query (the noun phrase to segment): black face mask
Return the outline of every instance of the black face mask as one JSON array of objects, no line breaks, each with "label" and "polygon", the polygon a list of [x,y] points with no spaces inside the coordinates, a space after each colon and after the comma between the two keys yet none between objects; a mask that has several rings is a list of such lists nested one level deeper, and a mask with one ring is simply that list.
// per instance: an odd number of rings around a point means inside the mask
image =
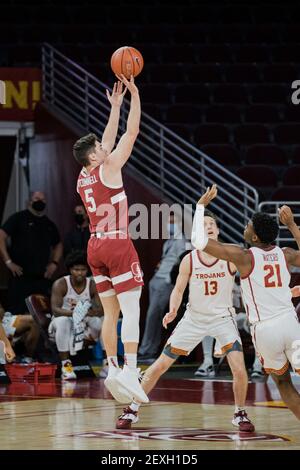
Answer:
[{"label": "black face mask", "polygon": [[82,225],[84,221],[84,217],[83,214],[75,214],[74,217],[76,224],[80,226],[81,225]]},{"label": "black face mask", "polygon": [[41,200],[37,200],[37,201],[32,202],[32,207],[35,211],[40,212],[41,212],[45,209],[46,205],[46,203],[45,202]]}]

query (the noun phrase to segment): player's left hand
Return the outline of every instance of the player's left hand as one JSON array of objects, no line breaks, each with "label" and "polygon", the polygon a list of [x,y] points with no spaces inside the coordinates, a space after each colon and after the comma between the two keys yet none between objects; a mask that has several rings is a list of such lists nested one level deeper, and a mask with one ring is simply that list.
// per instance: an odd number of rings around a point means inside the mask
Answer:
[{"label": "player's left hand", "polygon": [[279,216],[281,223],[287,226],[287,227],[293,225],[294,223],[294,216],[289,206],[285,205],[284,205],[278,209]]},{"label": "player's left hand", "polygon": [[47,266],[46,270],[44,274],[44,278],[49,279],[51,279],[53,275],[57,268],[57,265],[54,263],[49,263]]},{"label": "player's left hand", "polygon": [[123,98],[127,90],[126,86],[123,92],[123,83],[120,81],[116,82],[118,83],[114,83],[113,89],[111,94],[110,95],[109,90],[106,89],[106,94],[109,101],[112,106],[117,106],[121,107],[123,100]]},{"label": "player's left hand", "polygon": [[205,208],[217,195],[217,185],[215,184],[214,183],[212,187],[208,187],[206,191],[201,197],[198,202],[198,204],[202,204]]},{"label": "player's left hand", "polygon": [[167,313],[164,317],[162,322],[163,326],[163,327],[167,329],[167,325],[173,321],[176,317],[177,315],[177,311],[176,313],[174,309],[173,310]]}]

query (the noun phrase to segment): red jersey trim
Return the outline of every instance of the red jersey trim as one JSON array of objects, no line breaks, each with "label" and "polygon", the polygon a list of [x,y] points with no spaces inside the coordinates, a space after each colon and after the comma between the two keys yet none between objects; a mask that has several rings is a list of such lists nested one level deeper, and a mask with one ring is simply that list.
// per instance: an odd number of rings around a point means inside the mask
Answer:
[{"label": "red jersey trim", "polygon": [[259,322],[260,320],[260,318],[257,305],[255,301],[255,299],[252,286],[250,278],[248,276],[248,281],[250,288],[253,302],[255,306],[256,311],[258,318]]},{"label": "red jersey trim", "polygon": [[200,263],[206,267],[211,267],[215,265],[219,260],[220,259],[215,259],[217,260],[212,263],[213,264],[208,264],[203,261],[200,256],[200,252],[201,251],[197,250],[197,255],[200,262]]},{"label": "red jersey trim", "polygon": [[190,267],[190,276],[191,278],[193,267],[192,253],[192,251],[189,255]]},{"label": "red jersey trim", "polygon": [[252,273],[254,269],[255,265],[255,261],[253,253],[252,252],[250,248],[249,250],[248,250],[251,256],[251,269],[249,273],[245,276],[241,276],[241,280],[242,278],[243,280],[249,278],[249,277]]},{"label": "red jersey trim", "polygon": [[231,276],[235,276],[236,272],[237,271],[232,272],[230,267],[230,263],[228,260],[227,263],[228,270]]}]

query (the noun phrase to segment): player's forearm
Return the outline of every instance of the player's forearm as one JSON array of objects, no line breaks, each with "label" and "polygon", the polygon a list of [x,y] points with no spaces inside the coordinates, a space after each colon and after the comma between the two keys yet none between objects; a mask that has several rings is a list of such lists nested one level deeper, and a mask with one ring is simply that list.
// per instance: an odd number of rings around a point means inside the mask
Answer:
[{"label": "player's forearm", "polygon": [[208,238],[205,232],[204,223],[204,207],[201,203],[196,205],[196,210],[194,215],[193,222],[191,238],[192,245],[197,249],[199,250],[203,250],[207,244],[208,240]]},{"label": "player's forearm", "polygon": [[52,313],[53,313],[55,317],[63,316],[72,317],[73,313],[71,310],[68,310],[57,307],[53,307],[52,305]]},{"label": "player's forearm", "polygon": [[174,311],[177,313],[178,310],[181,304],[183,296],[183,293],[179,290],[176,288],[174,288],[171,294],[169,304],[169,310],[170,312]]},{"label": "player's forearm", "polygon": [[130,109],[127,121],[127,127],[126,132],[131,135],[136,136],[138,135],[141,116],[141,106],[139,94],[137,91],[136,93],[132,94],[131,97],[131,102]]},{"label": "player's forearm", "polygon": [[300,249],[300,232],[299,228],[295,222],[289,226],[288,227],[288,228],[293,236],[298,246],[299,251]]},{"label": "player's forearm", "polygon": [[112,105],[110,114],[108,122],[103,134],[102,139],[102,145],[108,153],[110,153],[114,147],[117,135],[119,125],[120,111],[120,106],[116,105]]}]

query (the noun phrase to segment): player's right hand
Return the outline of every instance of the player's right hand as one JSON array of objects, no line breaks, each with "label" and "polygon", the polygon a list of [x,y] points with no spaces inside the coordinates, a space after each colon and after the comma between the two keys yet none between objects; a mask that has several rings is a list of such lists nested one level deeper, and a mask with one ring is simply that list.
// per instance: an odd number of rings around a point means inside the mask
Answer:
[{"label": "player's right hand", "polygon": [[293,224],[294,222],[294,216],[289,206],[285,205],[284,205],[278,209],[278,211],[281,223],[287,226],[287,227]]},{"label": "player's right hand", "polygon": [[173,310],[167,313],[164,317],[162,322],[163,326],[163,327],[167,329],[167,325],[173,321],[176,317],[177,315],[177,311],[176,313],[174,308]]},{"label": "player's right hand", "polygon": [[20,266],[12,262],[12,263],[7,264],[7,268],[11,271],[14,277],[18,276],[19,277],[23,275],[23,268]]},{"label": "player's right hand", "polygon": [[116,75],[119,80],[124,84],[126,88],[130,91],[131,95],[137,94],[138,93],[138,89],[134,82],[134,78],[132,74],[129,82],[123,74],[120,75]]}]

